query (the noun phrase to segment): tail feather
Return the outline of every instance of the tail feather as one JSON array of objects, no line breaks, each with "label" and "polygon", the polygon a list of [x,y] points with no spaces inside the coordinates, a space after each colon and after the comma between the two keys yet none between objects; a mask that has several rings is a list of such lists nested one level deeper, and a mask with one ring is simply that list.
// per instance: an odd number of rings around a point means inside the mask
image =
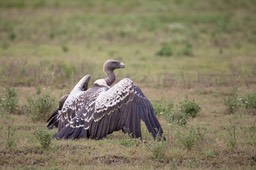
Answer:
[{"label": "tail feather", "polygon": [[64,127],[61,131],[60,131],[55,134],[54,137],[55,138],[58,140],[63,139],[77,139],[84,138],[88,138],[91,136],[88,134],[88,130],[87,130],[82,127],[73,128],[69,126]]}]

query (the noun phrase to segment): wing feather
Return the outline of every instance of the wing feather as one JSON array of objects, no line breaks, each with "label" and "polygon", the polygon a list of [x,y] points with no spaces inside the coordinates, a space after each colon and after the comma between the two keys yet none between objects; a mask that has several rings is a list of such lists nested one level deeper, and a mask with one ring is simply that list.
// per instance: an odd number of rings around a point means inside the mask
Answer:
[{"label": "wing feather", "polygon": [[64,95],[60,98],[58,110],[57,108],[48,119],[47,121],[48,123],[47,128],[50,129],[57,128],[59,123],[59,112],[62,108],[65,102],[68,97],[68,94]]},{"label": "wing feather", "polygon": [[[62,96],[59,102],[59,106],[58,109],[55,110],[47,121],[48,123],[47,127],[49,128],[47,129],[51,129],[55,127],[59,127],[57,128],[60,129],[67,123],[66,121],[64,122],[63,118],[65,115],[65,119],[69,119],[70,120],[73,116],[74,118],[74,108],[72,108],[76,105],[73,104],[77,97],[78,96],[82,93],[88,89],[88,84],[90,79],[90,75],[88,74],[81,78],[81,79],[76,85],[73,89],[70,94],[65,94],[67,95]],[[67,114],[61,115],[63,113],[69,113],[68,116],[71,116],[67,118]],[[60,120],[62,116],[62,121],[60,121]],[[72,105],[73,107],[71,107]]]},{"label": "wing feather", "polygon": [[[88,119],[93,115],[94,109],[94,105],[93,103],[102,90],[106,90],[105,89],[97,88],[92,88],[82,92],[76,98],[69,103],[64,103],[66,104],[65,108],[61,110],[60,116],[60,120],[58,130],[58,132],[53,136],[57,139],[61,139],[61,138],[66,139],[73,138],[71,139],[82,138],[87,138],[90,136],[90,132],[88,132],[90,122]],[[75,133],[73,136],[70,134]],[[80,130],[75,130],[78,129]]]},{"label": "wing feather", "polygon": [[93,91],[87,90],[84,94],[79,96],[73,103],[64,115],[71,115],[64,124],[62,129],[59,131],[55,137],[58,139],[62,138],[66,139],[71,138],[73,139],[78,138],[85,138],[100,139],[113,132],[121,129],[126,133],[132,136],[130,137],[140,138],[142,137],[141,130],[141,120],[145,123],[148,130],[155,139],[158,134],[162,134],[163,132],[160,124],[154,113],[153,107],[150,102],[145,96],[139,87],[138,87],[129,79],[125,78],[118,82],[112,87],[108,89],[102,88]]},{"label": "wing feather", "polygon": [[[105,119],[111,126],[115,125],[117,127],[108,129],[106,128],[103,129],[108,132],[105,133],[110,133],[115,130],[113,129],[118,130],[122,129],[124,132],[128,133],[133,137],[137,138],[141,137],[141,126],[140,122],[142,119],[145,123],[149,131],[153,136],[155,138],[159,132],[161,135],[163,132],[160,124],[154,113],[153,107],[150,102],[145,96],[139,87],[135,85],[130,79],[123,79],[107,91],[100,94],[98,98],[96,99],[95,104],[94,122],[97,122],[103,119]],[[112,119],[108,119],[108,116],[115,117]]]}]

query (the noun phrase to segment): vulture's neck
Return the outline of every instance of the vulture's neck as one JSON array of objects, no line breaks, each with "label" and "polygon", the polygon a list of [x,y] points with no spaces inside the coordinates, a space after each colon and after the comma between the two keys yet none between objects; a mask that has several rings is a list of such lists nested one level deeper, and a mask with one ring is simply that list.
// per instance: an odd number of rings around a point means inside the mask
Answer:
[{"label": "vulture's neck", "polygon": [[114,83],[116,78],[115,74],[113,70],[104,70],[107,75],[107,78],[106,76],[105,80],[108,86],[110,86]]}]

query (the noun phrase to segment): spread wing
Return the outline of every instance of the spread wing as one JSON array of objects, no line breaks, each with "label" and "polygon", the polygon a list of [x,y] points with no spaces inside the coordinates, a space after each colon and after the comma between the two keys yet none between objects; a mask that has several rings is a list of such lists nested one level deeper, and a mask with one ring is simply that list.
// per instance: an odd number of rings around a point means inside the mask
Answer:
[{"label": "spread wing", "polygon": [[106,90],[108,88],[104,87],[93,87],[85,91],[80,93],[80,95],[75,98],[72,102],[68,103],[67,104],[60,112],[60,120],[58,128],[58,132],[53,136],[57,139],[62,139],[60,138],[68,139],[85,138],[89,138],[88,128],[84,128],[85,126],[85,119],[86,119],[91,116],[94,112],[95,106],[95,102],[97,98],[101,92]]},{"label": "spread wing", "polygon": [[65,94],[67,95],[63,95],[60,99],[59,103],[59,107],[54,111],[47,121],[48,123],[47,128],[50,129],[57,128],[58,126],[59,121],[58,118],[59,111],[61,110],[65,102],[69,95],[70,94]]},{"label": "spread wing", "polygon": [[85,75],[76,85],[73,89],[70,94],[67,94],[61,97],[59,102],[59,106],[52,114],[47,121],[48,123],[47,127],[49,128],[47,129],[51,129],[57,127],[58,127],[60,118],[60,112],[63,108],[64,107],[71,104],[76,98],[78,96],[83,92],[87,90],[88,88],[88,84],[90,79],[90,75],[88,74],[89,75]]},{"label": "spread wing", "polygon": [[[125,78],[120,81],[112,87],[106,90],[106,89],[99,92],[95,95],[95,98],[91,98],[90,101],[82,99],[82,97],[86,98],[86,96],[80,96],[78,100],[74,104],[75,107],[73,108],[76,116],[71,119],[55,136],[58,139],[62,138],[66,139],[73,138],[85,138],[100,139],[113,132],[121,129],[125,132],[129,134],[133,137],[140,138],[141,136],[141,120],[144,121],[148,130],[153,136],[155,138],[158,134],[162,135],[163,131],[156,116],[155,116],[153,108],[149,100],[147,99],[138,86],[134,85],[134,83],[129,79]],[[76,107],[82,104],[84,105],[80,108],[75,108]]]}]

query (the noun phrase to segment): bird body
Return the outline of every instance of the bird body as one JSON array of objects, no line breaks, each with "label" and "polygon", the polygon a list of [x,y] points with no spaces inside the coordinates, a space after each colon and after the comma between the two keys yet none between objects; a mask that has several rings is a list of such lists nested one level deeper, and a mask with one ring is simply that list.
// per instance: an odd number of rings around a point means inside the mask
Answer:
[{"label": "bird body", "polygon": [[[122,130],[127,133],[132,137],[141,138],[141,120],[145,123],[148,130],[155,139],[158,135],[162,135],[163,131],[159,122],[154,113],[154,110],[150,102],[143,93],[139,87],[135,85],[133,81],[127,78],[121,80],[112,86],[115,78],[114,69],[120,68],[124,68],[124,64],[115,60],[108,60],[104,65],[104,69],[107,74],[112,76],[102,79],[97,79],[92,87],[84,91],[80,88],[75,88],[73,89],[63,105],[62,109],[59,110],[58,115],[58,132],[53,136],[57,139],[76,139],[83,138],[100,139],[115,131]],[[84,82],[81,79],[80,82]]]},{"label": "bird body", "polygon": [[48,122],[49,122],[47,126],[49,130],[55,127],[58,127],[60,117],[61,113],[60,112],[63,108],[65,109],[66,107],[63,107],[65,103],[65,106],[70,105],[67,103],[72,103],[81,92],[87,90],[89,81],[90,79],[90,75],[85,75],[76,85],[73,89],[70,94],[66,94],[61,97],[59,103],[59,107],[53,113],[49,118],[47,121]]}]

